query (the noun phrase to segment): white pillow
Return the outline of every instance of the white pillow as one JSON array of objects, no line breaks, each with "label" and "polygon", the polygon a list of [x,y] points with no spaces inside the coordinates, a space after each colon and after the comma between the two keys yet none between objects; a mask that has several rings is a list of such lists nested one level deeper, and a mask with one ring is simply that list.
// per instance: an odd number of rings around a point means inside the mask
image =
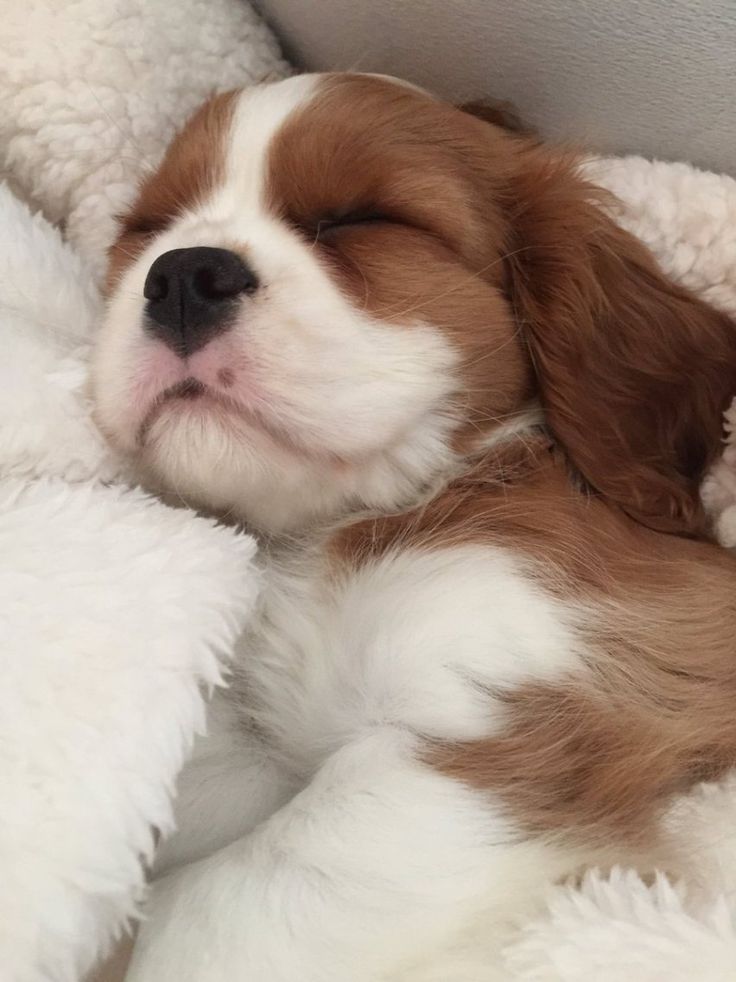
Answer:
[{"label": "white pillow", "polygon": [[157,163],[174,132],[203,100],[212,93],[283,76],[289,70],[272,35],[248,3],[235,0],[71,0],[17,0],[3,5],[0,21],[0,166],[12,177],[16,191],[40,207],[53,223],[66,222],[66,235],[99,276],[104,266],[104,253],[113,236],[114,217],[130,199],[138,179]]}]

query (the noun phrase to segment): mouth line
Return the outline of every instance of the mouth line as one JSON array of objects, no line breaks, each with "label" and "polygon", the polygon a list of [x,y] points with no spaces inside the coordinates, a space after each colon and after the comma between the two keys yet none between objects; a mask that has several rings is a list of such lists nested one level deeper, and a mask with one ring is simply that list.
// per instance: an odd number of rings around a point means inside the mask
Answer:
[{"label": "mouth line", "polygon": [[201,382],[193,377],[189,377],[162,391],[152,403],[138,429],[136,439],[138,446],[142,446],[152,425],[163,406],[176,399],[194,401],[205,396],[213,397],[217,402],[226,403],[218,395],[210,390]]},{"label": "mouth line", "polygon": [[208,392],[207,388],[202,382],[192,377],[190,377],[164,390],[160,397],[162,401],[173,398],[194,399]]},{"label": "mouth line", "polygon": [[312,455],[301,445],[280,425],[264,417],[263,413],[254,408],[247,412],[244,407],[228,396],[214,390],[193,377],[189,377],[162,391],[156,398],[146,413],[136,435],[136,441],[139,448],[143,447],[149,431],[164,406],[173,401],[186,401],[194,403],[204,398],[225,410],[248,425],[258,430],[278,446],[297,456],[312,459]]}]

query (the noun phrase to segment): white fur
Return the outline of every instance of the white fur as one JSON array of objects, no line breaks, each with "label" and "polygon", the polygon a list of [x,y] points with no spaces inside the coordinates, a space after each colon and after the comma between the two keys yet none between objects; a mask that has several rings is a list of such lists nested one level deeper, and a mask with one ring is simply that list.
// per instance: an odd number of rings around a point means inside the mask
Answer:
[{"label": "white fur", "polygon": [[243,640],[239,668],[244,716],[256,719],[260,733],[270,733],[290,772],[308,778],[329,754],[377,726],[399,726],[429,738],[449,741],[480,739],[495,731],[503,713],[494,694],[534,678],[555,680],[581,670],[575,631],[579,621],[572,611],[544,593],[514,556],[498,549],[468,546],[435,551],[402,549],[350,572],[337,573],[323,559],[291,549],[272,557],[266,576],[263,611],[251,634]]},{"label": "white fur", "polygon": [[[165,969],[182,982],[227,979],[239,973],[255,982],[286,980],[373,980],[401,970],[429,947],[437,948],[482,912],[489,930],[523,910],[541,884],[576,865],[579,857],[525,841],[485,795],[465,790],[418,759],[430,740],[472,740],[491,735],[503,721],[503,707],[491,694],[530,678],[557,679],[581,671],[574,631],[575,615],[542,592],[506,552],[467,547],[443,552],[391,554],[355,574],[337,578],[313,556],[290,552],[269,564],[260,617],[243,641],[233,693],[242,736],[233,738],[232,719],[224,705],[218,719],[230,739],[224,760],[207,759],[206,743],[183,776],[186,798],[177,810],[178,833],[165,847],[160,864],[171,872],[154,886],[130,978],[138,982],[161,978]],[[234,818],[232,782],[258,781]],[[229,942],[216,946],[206,940],[221,934]]]},{"label": "white fur", "polygon": [[181,867],[156,883],[128,977],[131,982],[166,978],[210,982],[242,977],[258,982],[344,982],[373,982],[438,949],[480,908],[492,924],[527,902],[531,891],[542,875],[559,872],[553,849],[519,842],[507,821],[478,793],[467,790],[416,761],[417,739],[405,728],[378,724],[327,757],[306,788],[252,833],[206,859]]}]

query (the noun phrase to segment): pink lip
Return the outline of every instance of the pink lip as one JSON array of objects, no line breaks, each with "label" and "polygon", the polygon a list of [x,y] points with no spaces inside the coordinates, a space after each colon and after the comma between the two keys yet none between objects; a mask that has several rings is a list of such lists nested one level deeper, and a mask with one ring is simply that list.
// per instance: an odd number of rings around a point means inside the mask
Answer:
[{"label": "pink lip", "polygon": [[174,399],[206,399],[207,407],[237,409],[237,405],[245,394],[241,389],[247,381],[247,398],[249,402],[254,393],[249,367],[241,353],[233,350],[232,339],[214,339],[203,349],[185,360],[161,343],[143,339],[137,358],[137,367],[132,383],[130,407],[130,422],[139,442],[162,406]]},{"label": "pink lip", "polygon": [[230,339],[215,339],[203,349],[187,359],[181,358],[159,343],[148,346],[141,354],[132,399],[134,417],[131,421],[136,443],[141,448],[153,423],[166,408],[176,404],[185,412],[210,413],[222,423],[240,424],[259,433],[272,444],[292,454],[311,456],[291,432],[274,419],[268,394],[253,376],[253,367],[241,351],[233,350]]}]

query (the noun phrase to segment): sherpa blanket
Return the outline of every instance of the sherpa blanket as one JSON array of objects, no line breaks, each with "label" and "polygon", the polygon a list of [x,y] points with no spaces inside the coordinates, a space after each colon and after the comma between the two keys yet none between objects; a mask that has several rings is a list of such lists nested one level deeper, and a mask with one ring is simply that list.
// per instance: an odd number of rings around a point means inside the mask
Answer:
[{"label": "sherpa blanket", "polygon": [[[76,982],[109,945],[140,897],[154,829],[169,829],[171,788],[195,732],[203,723],[206,690],[220,681],[235,637],[249,615],[257,593],[252,542],[181,509],[173,511],[131,486],[92,425],[85,386],[87,349],[102,309],[97,285],[115,217],[184,117],[210,92],[288,73],[269,32],[243,0],[179,0],[173,19],[170,0],[4,0],[0,22],[0,164],[7,185],[0,187],[0,664],[0,977],[9,982]],[[487,967],[460,948],[421,980],[477,982],[492,978],[548,982],[648,982],[736,980],[736,781],[698,789],[674,808],[669,821],[689,839],[695,873],[685,882],[644,882],[635,870],[589,871],[581,883],[554,886],[538,919],[524,925],[501,953],[489,950]],[[590,174],[621,197],[620,221],[647,242],[671,274],[736,315],[736,181],[687,166],[628,158],[589,161]],[[725,543],[736,545],[736,448],[729,447],[706,489]]]},{"label": "sherpa blanket", "polygon": [[[283,70],[275,44],[249,8],[222,0],[178,0],[176,19],[160,0],[12,0],[0,10],[0,166],[9,185],[0,183],[0,736],[0,979],[4,982],[78,982],[109,948],[143,892],[145,864],[153,851],[153,830],[170,831],[172,786],[196,731],[204,729],[205,696],[222,679],[234,642],[254,605],[259,581],[253,566],[254,541],[181,509],[168,508],[131,486],[93,426],[86,389],[88,347],[103,310],[97,282],[115,217],[140,176],[184,118],[213,88],[252,83]],[[65,238],[47,219],[65,227]]]}]

